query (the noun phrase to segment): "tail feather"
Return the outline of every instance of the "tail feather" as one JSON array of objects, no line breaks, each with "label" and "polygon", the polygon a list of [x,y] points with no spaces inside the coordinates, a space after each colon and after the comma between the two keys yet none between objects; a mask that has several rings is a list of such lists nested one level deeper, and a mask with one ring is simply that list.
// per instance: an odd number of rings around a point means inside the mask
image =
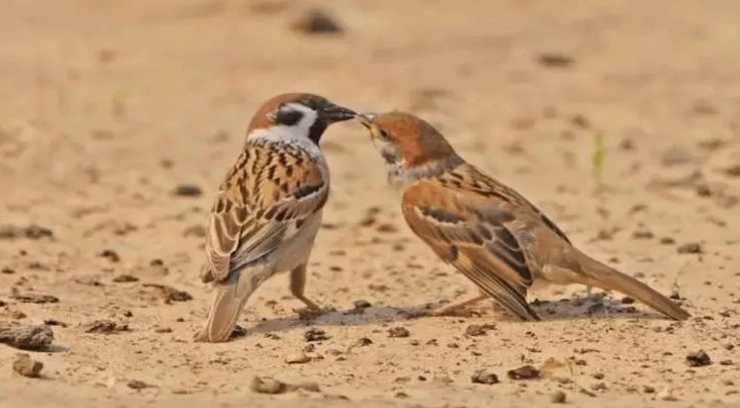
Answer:
[{"label": "tail feather", "polygon": [[215,283],[216,292],[212,307],[205,325],[201,331],[195,337],[195,341],[212,342],[223,342],[228,340],[235,327],[239,316],[244,306],[251,295],[255,291],[261,280],[252,278],[246,271],[235,271],[230,274],[226,281]]},{"label": "tail feather", "polygon": [[675,320],[687,320],[691,315],[668,298],[638,280],[589,257],[578,250],[581,271],[585,278],[584,284],[598,287],[607,290],[614,290],[627,295],[647,305],[661,313]]}]

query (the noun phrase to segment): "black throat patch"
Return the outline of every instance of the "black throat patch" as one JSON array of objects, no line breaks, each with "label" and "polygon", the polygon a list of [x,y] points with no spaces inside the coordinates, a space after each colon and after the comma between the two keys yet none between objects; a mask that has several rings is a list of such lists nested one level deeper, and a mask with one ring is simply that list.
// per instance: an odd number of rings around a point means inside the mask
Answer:
[{"label": "black throat patch", "polygon": [[309,134],[308,136],[312,141],[318,145],[321,138],[324,133],[328,127],[328,122],[320,117],[319,116],[309,130]]}]

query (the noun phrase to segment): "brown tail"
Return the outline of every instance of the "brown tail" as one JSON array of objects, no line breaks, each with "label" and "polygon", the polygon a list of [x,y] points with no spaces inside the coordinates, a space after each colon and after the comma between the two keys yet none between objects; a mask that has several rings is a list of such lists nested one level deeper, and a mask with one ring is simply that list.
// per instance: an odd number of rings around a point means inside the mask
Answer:
[{"label": "brown tail", "polygon": [[223,342],[229,339],[239,316],[245,304],[251,295],[257,288],[263,279],[251,279],[256,272],[246,268],[240,271],[232,271],[226,280],[215,284],[216,294],[206,323],[202,330],[197,334],[193,340],[203,342]]},{"label": "brown tail", "polygon": [[595,286],[607,290],[614,290],[622,293],[634,298],[658,311],[663,314],[675,320],[687,320],[691,315],[669,299],[638,280],[620,272],[602,263],[591,258],[587,255],[581,252],[576,250],[581,266],[581,274],[584,279],[581,283],[588,285]]}]

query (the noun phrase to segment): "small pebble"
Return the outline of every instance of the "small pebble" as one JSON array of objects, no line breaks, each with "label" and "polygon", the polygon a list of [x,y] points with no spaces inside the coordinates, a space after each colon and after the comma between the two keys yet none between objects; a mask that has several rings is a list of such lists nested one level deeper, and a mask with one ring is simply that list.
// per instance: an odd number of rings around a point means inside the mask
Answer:
[{"label": "small pebble", "polygon": [[537,56],[537,61],[542,65],[547,67],[558,68],[563,68],[571,66],[576,60],[571,56],[566,54],[554,52],[547,52],[541,54]]},{"label": "small pebble", "polygon": [[476,371],[471,377],[471,382],[478,384],[487,384],[489,385],[499,383],[499,379],[496,374],[485,369],[481,369]]},{"label": "small pebble", "polygon": [[473,324],[466,327],[465,334],[468,336],[481,336],[486,335],[488,330],[492,330],[496,328],[496,326],[492,324],[488,324],[478,325]]},{"label": "small pebble", "polygon": [[12,368],[15,372],[25,377],[34,378],[40,377],[41,370],[43,369],[43,363],[34,360],[26,353],[21,353],[23,354],[18,354],[16,359],[13,363]]},{"label": "small pebble", "polygon": [[658,398],[665,401],[677,401],[677,399],[673,394],[671,389],[670,388],[666,388],[662,390],[657,394]]},{"label": "small pebble", "polygon": [[372,307],[372,304],[369,302],[365,300],[356,300],[358,301],[354,301],[354,307],[357,309],[363,309]]},{"label": "small pebble", "polygon": [[371,339],[364,337],[359,339],[355,342],[355,346],[360,347],[368,346],[369,345],[373,343]]},{"label": "small pebble", "polygon": [[311,328],[305,332],[304,337],[307,342],[312,342],[328,340],[330,338],[325,331],[317,328]]},{"label": "small pebble", "polygon": [[404,327],[400,326],[399,326],[388,329],[388,333],[389,337],[394,338],[403,338],[411,336],[409,330]]},{"label": "small pebble", "polygon": [[255,376],[252,381],[250,388],[252,392],[264,394],[281,394],[287,392],[287,384],[271,378],[264,378]]},{"label": "small pebble", "polygon": [[128,274],[122,274],[113,278],[112,281],[116,283],[125,283],[136,282],[140,280],[136,277]]},{"label": "small pebble", "polygon": [[691,243],[686,243],[679,246],[676,249],[679,254],[699,254],[703,252],[702,248],[700,244],[695,242],[689,242]]},{"label": "small pebble", "polygon": [[564,404],[566,401],[567,397],[564,391],[558,390],[551,396],[551,402],[553,403],[560,404]]},{"label": "small pebble", "polygon": [[19,349],[26,350],[40,351],[48,348],[54,340],[54,334],[50,327],[46,325],[38,325],[36,326],[0,326],[0,342]]},{"label": "small pebble", "polygon": [[694,367],[699,367],[706,366],[711,364],[711,359],[707,353],[702,350],[698,350],[700,351],[690,353],[686,356],[686,360],[689,366]]},{"label": "small pebble", "polygon": [[324,10],[319,8],[315,8],[310,10],[293,22],[291,25],[293,31],[311,35],[319,34],[324,35],[337,35],[341,34],[345,31],[336,20]]},{"label": "small pebble", "polygon": [[128,387],[132,389],[139,390],[152,387],[152,386],[142,381],[138,380],[132,380],[127,383]]},{"label": "small pebble", "polygon": [[530,365],[527,365],[508,371],[507,374],[510,379],[515,380],[537,379],[540,378],[540,371],[534,367]]},{"label": "small pebble", "polygon": [[621,300],[622,305],[623,304],[631,304],[635,303],[635,299],[631,297],[627,296],[623,297]]},{"label": "small pebble", "polygon": [[286,356],[285,361],[286,363],[291,364],[301,364],[309,362],[311,360],[309,356],[302,352],[297,352]]},{"label": "small pebble", "polygon": [[120,257],[116,251],[110,249],[106,249],[102,251],[101,251],[99,255],[100,257],[107,258],[110,262],[115,263],[121,262],[120,261]]},{"label": "small pebble", "polygon": [[202,195],[202,191],[200,187],[196,185],[192,184],[181,184],[177,186],[173,191],[173,195],[184,197],[198,197]]}]

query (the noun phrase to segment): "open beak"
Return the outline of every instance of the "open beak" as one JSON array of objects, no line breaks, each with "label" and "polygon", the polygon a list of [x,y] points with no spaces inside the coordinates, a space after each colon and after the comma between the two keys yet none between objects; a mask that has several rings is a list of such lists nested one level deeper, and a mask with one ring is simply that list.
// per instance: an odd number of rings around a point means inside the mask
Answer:
[{"label": "open beak", "polygon": [[369,129],[370,129],[373,122],[377,116],[377,114],[371,113],[362,113],[356,115],[357,120],[365,127]]},{"label": "open beak", "polygon": [[331,123],[339,122],[349,120],[355,118],[357,114],[353,111],[347,108],[338,105],[332,104],[328,104],[321,109],[321,116],[322,116]]}]

